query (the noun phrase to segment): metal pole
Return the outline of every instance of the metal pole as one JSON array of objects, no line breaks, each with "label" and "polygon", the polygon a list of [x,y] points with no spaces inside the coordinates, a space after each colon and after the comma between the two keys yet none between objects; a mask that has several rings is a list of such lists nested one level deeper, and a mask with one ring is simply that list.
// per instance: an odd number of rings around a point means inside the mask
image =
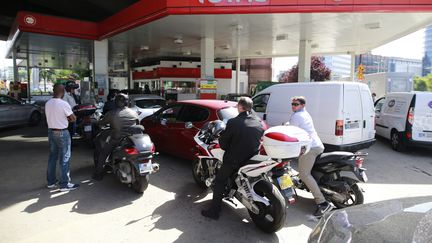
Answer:
[{"label": "metal pole", "polygon": [[14,80],[12,81],[18,81],[18,70],[16,62],[16,49],[17,48],[13,47],[12,58],[13,56],[13,66]]},{"label": "metal pole", "polygon": [[27,62],[27,66],[26,64],[27,68],[27,97],[29,104],[31,100],[31,89],[30,72],[30,66],[29,53],[29,49],[27,48],[26,54]]}]

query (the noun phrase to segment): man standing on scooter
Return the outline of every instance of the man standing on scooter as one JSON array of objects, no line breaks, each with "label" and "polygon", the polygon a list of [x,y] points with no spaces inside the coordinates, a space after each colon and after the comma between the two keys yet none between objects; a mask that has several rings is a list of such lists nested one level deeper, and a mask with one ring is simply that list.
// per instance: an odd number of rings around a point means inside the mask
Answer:
[{"label": "man standing on scooter", "polygon": [[248,160],[259,152],[260,141],[264,131],[260,119],[251,111],[252,109],[253,101],[247,97],[241,97],[238,102],[237,107],[239,114],[237,117],[230,119],[227,123],[225,131],[222,132],[219,141],[220,146],[225,152],[223,158],[223,164],[216,176],[212,203],[210,209],[201,211],[201,214],[206,217],[217,220],[219,217],[225,187],[231,175],[237,171],[240,167],[245,165]]},{"label": "man standing on scooter", "polygon": [[331,210],[332,206],[326,200],[319,187],[317,183],[311,174],[312,169],[316,159],[324,150],[324,146],[319,137],[314,127],[313,121],[309,113],[307,112],[305,107],[306,103],[306,99],[302,96],[291,97],[291,104],[293,113],[290,119],[289,123],[300,128],[304,130],[308,133],[312,140],[311,148],[309,152],[299,157],[299,174],[300,178],[306,185],[312,193],[315,199],[317,206],[314,216],[318,217],[322,217],[324,213]]},{"label": "man standing on scooter", "polygon": [[[133,110],[127,107],[129,99],[127,95],[122,93],[118,93],[115,98],[114,101],[116,109],[110,111],[105,115],[103,119],[98,122],[99,126],[110,124],[111,132],[108,137],[109,138],[102,136],[97,138],[106,142],[97,141],[96,151],[97,159],[95,167],[95,171],[93,175],[93,179],[98,180],[102,180],[104,173],[104,165],[106,160],[115,146],[120,142],[121,138],[127,135],[127,132],[130,127],[138,124],[139,119],[137,113]],[[103,144],[103,148],[98,148],[99,144]]]}]

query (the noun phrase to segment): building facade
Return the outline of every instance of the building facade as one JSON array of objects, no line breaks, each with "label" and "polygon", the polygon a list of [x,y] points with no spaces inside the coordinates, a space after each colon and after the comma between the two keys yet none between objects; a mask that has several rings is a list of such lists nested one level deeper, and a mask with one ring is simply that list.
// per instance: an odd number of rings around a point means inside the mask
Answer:
[{"label": "building facade", "polygon": [[422,76],[425,76],[432,72],[432,26],[430,26],[425,29],[424,48],[424,54],[422,62]]},{"label": "building facade", "polygon": [[345,78],[350,76],[351,64],[351,57],[347,55],[336,55],[332,56],[325,56],[323,57],[325,65],[331,70],[331,79],[333,80],[337,80],[341,78]]},{"label": "building facade", "polygon": [[404,58],[396,57],[389,57],[377,55],[372,55],[370,52],[365,54],[355,56],[356,61],[355,66],[356,64],[356,68],[360,63],[364,65],[365,69],[364,73],[367,74],[386,72],[402,72],[413,73],[418,76],[422,75],[422,60]]}]

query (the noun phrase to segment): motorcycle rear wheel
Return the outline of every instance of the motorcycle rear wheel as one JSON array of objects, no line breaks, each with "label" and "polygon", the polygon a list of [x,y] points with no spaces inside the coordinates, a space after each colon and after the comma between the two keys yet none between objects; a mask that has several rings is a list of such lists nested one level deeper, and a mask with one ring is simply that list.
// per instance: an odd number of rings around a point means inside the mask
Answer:
[{"label": "motorcycle rear wheel", "polygon": [[195,159],[192,164],[192,174],[195,181],[198,186],[203,189],[207,189],[208,188],[205,183],[206,182],[202,180],[202,176],[198,171],[197,173],[197,169],[199,165],[199,159]]},{"label": "motorcycle rear wheel", "polygon": [[149,183],[149,176],[148,174],[143,176],[140,176],[139,173],[136,177],[135,182],[132,183],[132,188],[133,188],[135,192],[139,193],[143,193],[147,188]]},{"label": "motorcycle rear wheel", "polygon": [[260,202],[255,202],[259,209],[259,214],[256,214],[249,210],[248,209],[249,214],[256,226],[266,233],[273,233],[277,231],[283,227],[285,222],[286,216],[286,207],[285,200],[281,194],[277,187],[269,182],[262,180],[257,183],[254,187],[255,192],[259,195],[269,200],[270,204],[271,205],[267,206]]},{"label": "motorcycle rear wheel", "polygon": [[364,203],[364,196],[362,191],[358,185],[357,184],[353,184],[350,189],[348,193],[349,193],[348,198],[349,196],[349,199],[343,203],[332,201],[333,204],[339,209],[348,207],[356,205],[359,205]]}]

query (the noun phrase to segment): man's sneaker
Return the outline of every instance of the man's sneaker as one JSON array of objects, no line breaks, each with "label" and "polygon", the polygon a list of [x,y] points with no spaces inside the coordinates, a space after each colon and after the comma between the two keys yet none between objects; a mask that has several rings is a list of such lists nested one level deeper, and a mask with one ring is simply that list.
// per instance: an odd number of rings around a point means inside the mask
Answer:
[{"label": "man's sneaker", "polygon": [[331,204],[327,202],[325,202],[323,203],[319,204],[318,203],[317,208],[314,214],[315,217],[320,218],[327,212],[332,210],[333,208]]},{"label": "man's sneaker", "polygon": [[66,187],[62,187],[61,186],[60,191],[64,192],[65,191],[69,191],[77,189],[79,186],[79,184],[68,183]]},{"label": "man's sneaker", "polygon": [[48,184],[46,187],[49,189],[53,189],[57,188],[58,184],[57,186],[57,182],[53,184]]}]

